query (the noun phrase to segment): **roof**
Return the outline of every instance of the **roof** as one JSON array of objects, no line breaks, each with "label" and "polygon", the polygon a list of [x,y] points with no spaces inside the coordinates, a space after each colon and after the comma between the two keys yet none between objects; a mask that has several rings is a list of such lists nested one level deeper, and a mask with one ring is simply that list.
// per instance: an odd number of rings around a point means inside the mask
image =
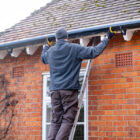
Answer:
[{"label": "roof", "polygon": [[140,1],[138,0],[53,0],[53,1],[45,6],[34,12],[29,16],[25,19],[18,23],[12,27],[0,33],[0,43],[8,42],[18,40],[40,36],[46,34],[54,34],[57,29],[61,27],[65,27],[68,31],[71,30],[90,27],[95,27],[101,25],[114,23],[124,21],[136,19],[140,19]]}]

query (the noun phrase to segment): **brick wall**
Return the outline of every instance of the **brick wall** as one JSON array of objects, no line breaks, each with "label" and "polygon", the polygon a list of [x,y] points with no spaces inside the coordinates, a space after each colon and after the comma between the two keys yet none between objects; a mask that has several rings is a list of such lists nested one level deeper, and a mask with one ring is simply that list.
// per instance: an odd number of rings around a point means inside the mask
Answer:
[{"label": "brick wall", "polygon": [[[90,76],[89,81],[89,140],[97,140],[95,139],[104,140],[138,140],[140,136],[140,89],[139,85],[140,79],[140,37],[140,31],[134,34],[132,41],[126,43],[120,35],[116,36],[109,44],[109,45],[102,55],[95,59]],[[8,92],[14,92],[15,96],[14,98],[18,100],[18,104],[16,106],[13,119],[8,133],[7,140],[41,140],[42,110],[42,72],[50,70],[49,68],[41,63],[40,57],[41,51],[41,46],[36,53],[32,56],[28,56],[25,51],[17,58],[12,58],[11,56],[7,56],[4,60],[0,60],[0,75],[4,74],[6,78],[9,82],[7,86]],[[133,65],[125,67],[115,67],[115,54],[124,53],[125,52],[132,52],[133,56]]]},{"label": "brick wall", "polygon": [[[110,42],[107,48],[104,53],[94,60],[92,70],[90,75],[89,84],[89,140],[140,140],[140,30],[139,32],[135,32],[133,37],[131,41],[127,42],[124,41],[121,35],[115,36]],[[126,65],[120,62],[120,66],[116,66],[116,54],[123,54],[121,60],[126,61],[131,60],[130,57],[126,58],[124,53],[132,53],[132,65]]]},{"label": "brick wall", "polygon": [[8,92],[12,92],[16,93],[14,98],[18,100],[18,103],[15,108],[14,115],[10,128],[8,132],[8,136],[5,138],[8,140],[41,140],[41,136],[42,130],[41,132],[42,118],[42,72],[47,71],[48,67],[43,65],[41,62],[40,56],[41,52],[41,48],[32,56],[26,56],[28,55],[24,52],[17,58],[12,58],[11,56],[7,56],[4,60],[0,60],[0,75],[5,73],[5,76],[9,83],[7,87],[8,88]]}]

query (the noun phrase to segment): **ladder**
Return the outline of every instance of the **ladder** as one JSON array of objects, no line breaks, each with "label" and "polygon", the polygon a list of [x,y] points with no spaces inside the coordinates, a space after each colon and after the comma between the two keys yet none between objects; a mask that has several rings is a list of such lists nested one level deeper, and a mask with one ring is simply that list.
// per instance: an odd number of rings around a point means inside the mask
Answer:
[{"label": "ladder", "polygon": [[88,80],[89,74],[91,69],[92,59],[89,59],[87,64],[86,69],[84,76],[83,83],[82,81],[82,86],[80,91],[80,95],[78,105],[78,109],[74,122],[73,126],[71,130],[70,137],[69,135],[69,140],[73,140],[75,132],[76,127],[78,120],[80,112],[80,111],[82,104],[83,99],[86,87],[87,82]]}]

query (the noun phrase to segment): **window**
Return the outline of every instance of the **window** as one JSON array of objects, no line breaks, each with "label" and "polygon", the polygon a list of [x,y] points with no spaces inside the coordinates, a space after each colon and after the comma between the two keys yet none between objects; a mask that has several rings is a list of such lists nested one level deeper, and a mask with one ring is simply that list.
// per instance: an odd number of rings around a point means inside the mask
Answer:
[{"label": "window", "polygon": [[[51,120],[51,101],[49,91],[50,76],[49,73],[43,73],[43,106],[42,110],[43,114],[42,119],[42,140],[46,140],[48,135],[48,131],[50,126]],[[84,95],[82,106],[80,112],[80,114],[76,129],[75,133],[74,140],[87,140],[88,138],[88,99],[87,101],[88,93],[88,89],[87,86],[85,91],[86,93]],[[82,70],[81,70],[80,74],[80,78],[79,79],[81,85],[82,83],[83,78],[84,76],[84,72],[86,71]]]}]

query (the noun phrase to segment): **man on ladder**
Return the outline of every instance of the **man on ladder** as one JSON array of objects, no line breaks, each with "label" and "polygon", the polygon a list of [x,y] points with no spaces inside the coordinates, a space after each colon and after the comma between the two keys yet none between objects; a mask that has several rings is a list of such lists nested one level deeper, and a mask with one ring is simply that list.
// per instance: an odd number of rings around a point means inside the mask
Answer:
[{"label": "man on ladder", "polygon": [[50,128],[47,140],[67,140],[68,137],[71,129],[73,125],[74,121],[78,108],[78,94],[79,84],[78,79],[79,81],[79,75],[81,64],[83,59],[92,59],[98,56],[103,52],[107,45],[109,41],[114,35],[114,33],[113,33],[109,30],[107,34],[107,38],[106,38],[100,42],[97,46],[91,47],[83,47],[78,44],[70,43],[68,41],[68,35],[67,31],[63,28],[62,28],[56,31],[56,44],[50,48],[49,49],[49,45],[46,45],[43,49],[41,57],[44,64],[49,64],[50,70],[50,89],[51,93],[52,115],[52,119]]}]

